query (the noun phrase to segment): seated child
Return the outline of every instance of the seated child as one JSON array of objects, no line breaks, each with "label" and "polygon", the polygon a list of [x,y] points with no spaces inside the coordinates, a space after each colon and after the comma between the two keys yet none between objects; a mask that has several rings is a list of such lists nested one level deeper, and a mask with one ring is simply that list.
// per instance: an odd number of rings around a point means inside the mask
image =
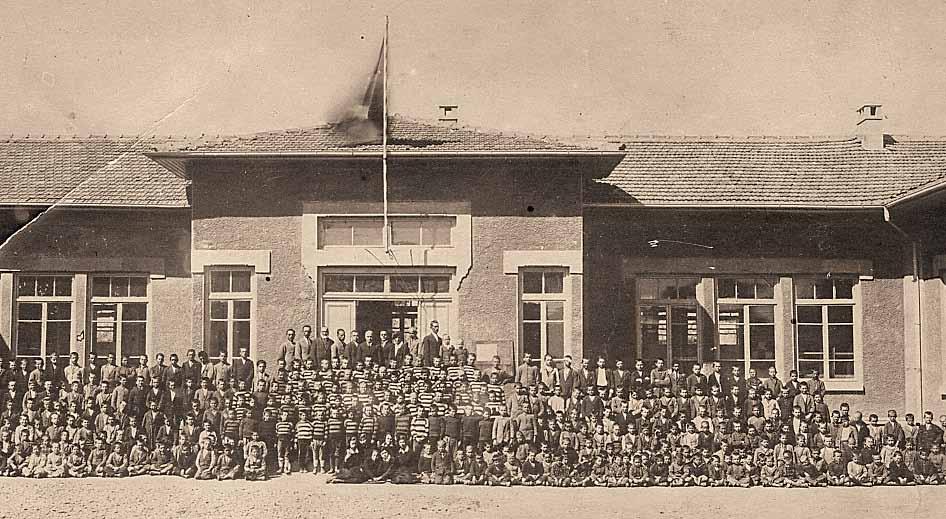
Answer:
[{"label": "seated child", "polygon": [[915,484],[915,476],[906,466],[903,460],[903,454],[898,451],[893,455],[893,459],[887,469],[887,478],[885,482],[888,485],[894,485],[899,486]]},{"label": "seated child", "polygon": [[214,471],[218,480],[231,480],[238,479],[242,474],[242,466],[237,463],[234,454],[234,448],[230,445],[226,445],[222,453],[217,457],[216,464]]},{"label": "seated child", "polygon": [[244,475],[246,480],[251,481],[265,481],[267,478],[265,457],[261,448],[256,442],[249,442],[244,467]]},{"label": "seated child", "polygon": [[154,450],[149,457],[148,475],[171,475],[175,473],[175,466],[174,459],[166,443],[157,443]]},{"label": "seated child", "polygon": [[90,475],[90,469],[87,460],[88,457],[80,446],[77,444],[71,446],[66,457],[66,476],[74,478],[83,478]]},{"label": "seated child", "polygon": [[60,442],[54,442],[52,445],[52,449],[47,456],[46,465],[47,477],[54,478],[61,478],[66,476],[66,468],[65,457],[62,452],[62,447]]},{"label": "seated child", "polygon": [[103,468],[103,475],[106,477],[126,477],[129,475],[128,470],[128,457],[124,452],[124,445],[120,442],[116,442],[113,447],[112,451],[107,458]]},{"label": "seated child", "polygon": [[134,446],[132,447],[128,457],[128,472],[129,476],[135,476],[147,474],[150,468],[150,454],[146,445],[147,439],[143,434],[137,438]]}]

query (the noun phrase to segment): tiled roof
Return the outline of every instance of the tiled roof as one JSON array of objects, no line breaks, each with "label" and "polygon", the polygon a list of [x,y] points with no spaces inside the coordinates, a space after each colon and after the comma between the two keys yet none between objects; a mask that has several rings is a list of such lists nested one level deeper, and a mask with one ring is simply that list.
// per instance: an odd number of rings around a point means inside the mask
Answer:
[{"label": "tiled roof", "polygon": [[75,138],[0,138],[0,205],[82,205],[116,207],[188,207],[187,182],[171,173],[143,154],[159,142],[166,143],[168,139],[147,139],[103,137]]},{"label": "tiled roof", "polygon": [[596,181],[585,198],[586,203],[623,203],[647,206],[778,206],[855,207],[885,205],[908,193],[946,179],[946,138],[888,137],[885,149],[874,151],[864,150],[857,138],[619,138],[628,153],[621,163],[606,177]]},{"label": "tiled roof", "polygon": [[[306,128],[265,132],[242,136],[231,136],[191,143],[174,148],[167,146],[156,147],[155,151],[168,151],[206,153],[246,153],[250,154],[336,152],[381,152],[380,132],[369,122],[363,121],[346,124],[325,125]],[[459,127],[453,127],[419,121],[398,116],[389,117],[388,136],[388,150],[392,152],[406,151],[453,152],[580,151],[582,147],[545,138]]]}]

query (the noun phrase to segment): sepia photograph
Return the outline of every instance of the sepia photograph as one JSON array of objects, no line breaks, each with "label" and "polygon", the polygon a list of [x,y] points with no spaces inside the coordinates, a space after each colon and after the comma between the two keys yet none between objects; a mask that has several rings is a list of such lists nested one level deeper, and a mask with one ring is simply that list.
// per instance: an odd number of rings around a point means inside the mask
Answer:
[{"label": "sepia photograph", "polygon": [[142,1],[0,2],[0,514],[0,518],[221,518],[768,518],[780,516],[941,517],[946,503],[946,2],[600,0],[552,2],[509,0]]}]

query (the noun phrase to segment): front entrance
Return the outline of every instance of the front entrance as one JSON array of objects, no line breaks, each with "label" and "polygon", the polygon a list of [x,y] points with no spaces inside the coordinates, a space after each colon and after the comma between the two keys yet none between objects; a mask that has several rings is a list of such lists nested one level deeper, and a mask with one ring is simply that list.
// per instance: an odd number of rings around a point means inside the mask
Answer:
[{"label": "front entrance", "polygon": [[418,327],[419,333],[423,331],[420,327],[418,321],[418,301],[367,300],[355,301],[355,329],[360,331],[373,330],[377,336],[378,331],[387,330],[392,334],[399,333],[403,336],[412,327]]},{"label": "front entrance", "polygon": [[381,330],[404,335],[412,327],[416,327],[419,336],[424,336],[427,332],[430,321],[438,320],[442,334],[449,334],[451,329],[453,300],[450,293],[451,274],[444,272],[425,272],[411,273],[411,269],[398,269],[397,273],[377,271],[363,273],[341,270],[324,272],[321,277],[321,298],[322,302],[321,323],[329,328],[333,337],[338,329],[344,329],[348,335],[354,329],[359,331],[363,337],[365,330],[372,330],[377,338]]}]

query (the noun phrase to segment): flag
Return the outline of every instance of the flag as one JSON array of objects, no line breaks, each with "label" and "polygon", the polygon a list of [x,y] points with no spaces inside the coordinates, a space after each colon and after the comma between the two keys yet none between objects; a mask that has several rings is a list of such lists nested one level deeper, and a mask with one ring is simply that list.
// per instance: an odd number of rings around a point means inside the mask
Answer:
[{"label": "flag", "polygon": [[365,110],[365,117],[379,128],[383,126],[383,121],[385,109],[385,102],[384,98],[385,92],[385,65],[384,61],[386,37],[382,43],[375,69],[370,78],[363,100],[362,104]]}]

